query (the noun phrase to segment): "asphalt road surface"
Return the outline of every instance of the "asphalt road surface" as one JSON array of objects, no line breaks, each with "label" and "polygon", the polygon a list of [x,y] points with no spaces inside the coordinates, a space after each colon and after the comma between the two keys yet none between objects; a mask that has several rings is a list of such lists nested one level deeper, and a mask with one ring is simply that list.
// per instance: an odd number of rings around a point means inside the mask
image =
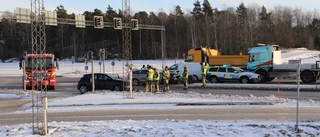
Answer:
[{"label": "asphalt road surface", "polygon": [[[281,98],[297,99],[297,94],[296,90],[288,91],[289,90],[283,91],[279,90],[281,91],[275,90],[247,90],[237,89],[233,90],[229,89],[221,89],[199,88],[192,88],[193,84],[188,85],[190,86],[190,87],[188,91],[182,90],[184,85],[180,84],[171,84],[170,87],[172,91],[177,92],[183,93],[191,91],[199,93],[223,94],[230,95],[239,95],[243,96],[252,95],[260,97],[261,96],[268,96],[272,95],[276,96],[280,95]],[[53,90],[49,91],[48,97],[66,97],[70,96],[79,95],[80,93],[76,88],[77,83],[80,78],[61,77],[57,77],[57,85],[56,90]],[[23,89],[22,85],[21,84],[21,77],[0,77],[0,89]],[[319,85],[319,92],[315,91],[301,91],[300,94],[300,99],[311,99],[316,101],[320,101],[320,83]],[[289,84],[296,85],[295,81],[293,80],[281,80],[282,85],[283,84]],[[144,86],[138,86],[133,88],[136,92],[137,90],[144,91]],[[276,85],[279,80],[275,81],[276,80],[273,81],[265,84],[272,84]],[[231,85],[236,83],[223,83],[227,85],[225,86]],[[207,83],[207,85],[213,84],[211,83]],[[55,94],[50,94],[50,93],[54,93]]]},{"label": "asphalt road surface", "polygon": [[[243,120],[266,121],[295,121],[296,117],[296,110],[294,107],[282,108],[263,106],[246,106],[242,107],[236,106],[226,106],[222,107],[218,106],[194,107],[187,106],[184,108],[175,109],[174,107],[170,108],[162,109],[157,109],[156,107],[152,109],[123,109],[101,110],[95,110],[76,112],[55,112],[57,113],[48,112],[48,121],[50,122],[54,121],[58,122],[65,121],[88,121],[111,120],[129,120],[127,119],[136,120],[164,120],[168,119],[183,120]],[[0,113],[0,126],[7,125],[13,125],[25,123],[32,123],[32,113]],[[320,109],[315,109],[311,107],[299,107],[299,121],[320,121],[320,116],[319,118]]]}]

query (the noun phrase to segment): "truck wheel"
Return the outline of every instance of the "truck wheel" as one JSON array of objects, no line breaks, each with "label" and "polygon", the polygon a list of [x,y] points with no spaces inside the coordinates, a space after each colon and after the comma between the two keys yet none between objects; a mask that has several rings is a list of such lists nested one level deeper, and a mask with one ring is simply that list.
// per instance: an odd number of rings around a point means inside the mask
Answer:
[{"label": "truck wheel", "polygon": [[210,79],[210,82],[213,83],[218,83],[218,80],[216,76],[212,76]]},{"label": "truck wheel", "polygon": [[270,77],[265,81],[272,81],[274,78],[275,77]]},{"label": "truck wheel", "polygon": [[55,86],[50,86],[49,89],[54,90],[55,90]]},{"label": "truck wheel", "polygon": [[264,83],[267,79],[267,72],[263,70],[258,70],[260,71],[255,72],[260,75],[261,79],[260,82]]},{"label": "truck wheel", "polygon": [[303,73],[302,71],[301,78],[300,79],[305,83],[311,83],[315,81],[315,78],[314,74],[310,71],[304,71]]},{"label": "truck wheel", "polygon": [[249,83],[249,79],[246,77],[241,77],[240,79],[240,83],[245,84]]},{"label": "truck wheel", "polygon": [[37,86],[37,90],[40,91],[44,88],[43,87],[41,83],[38,83]]}]

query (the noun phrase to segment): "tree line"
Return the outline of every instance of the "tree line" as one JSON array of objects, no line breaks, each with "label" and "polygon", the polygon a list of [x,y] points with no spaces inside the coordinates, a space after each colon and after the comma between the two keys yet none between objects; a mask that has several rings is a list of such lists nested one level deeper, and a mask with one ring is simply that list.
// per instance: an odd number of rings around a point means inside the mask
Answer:
[{"label": "tree line", "polygon": [[[240,3],[238,7],[226,7],[221,10],[212,7],[208,0],[198,1],[193,2],[194,8],[190,11],[183,12],[182,8],[178,4],[168,15],[165,11],[147,13],[146,11],[140,11],[131,15],[131,18],[139,19],[139,24],[165,26],[165,38],[166,58],[171,59],[178,57],[182,59],[182,54],[193,48],[204,46],[219,50],[223,55],[236,54],[240,52],[247,53],[248,48],[252,47],[259,43],[280,45],[281,48],[290,48],[305,47],[309,49],[320,50],[320,24],[319,13],[317,10],[311,11],[306,11],[302,9],[282,6],[276,6],[271,9],[254,4],[247,5]],[[87,51],[93,51],[96,56],[100,48],[105,48],[107,52],[107,59],[122,59],[122,31],[111,28],[96,29],[91,26],[84,28],[77,28],[73,25],[59,24],[56,26],[46,26],[46,49],[48,53],[53,53],[61,59],[71,58],[72,55],[78,58],[83,57]],[[30,24],[21,24],[12,19],[16,15],[7,11],[2,14],[0,25],[0,57],[2,61],[10,58],[19,57],[26,51],[30,53],[32,48],[31,41]],[[161,59],[162,55],[161,50],[161,32],[157,30],[140,30],[136,31],[132,31],[132,59],[136,60],[145,59]],[[105,12],[99,9],[82,12],[86,20],[93,21],[94,16],[103,16],[104,22],[112,22],[114,17],[123,17],[122,10],[114,10],[109,4]],[[58,18],[67,19],[75,19],[75,13],[69,14],[62,4],[55,9]]]}]

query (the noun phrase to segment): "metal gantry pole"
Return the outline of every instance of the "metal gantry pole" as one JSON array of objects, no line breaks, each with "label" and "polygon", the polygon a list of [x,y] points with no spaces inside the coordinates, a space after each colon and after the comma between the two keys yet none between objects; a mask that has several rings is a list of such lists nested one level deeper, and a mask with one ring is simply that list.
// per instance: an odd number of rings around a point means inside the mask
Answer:
[{"label": "metal gantry pole", "polygon": [[26,79],[27,81],[26,72],[26,67],[25,69],[26,65],[26,60],[25,58],[22,62],[23,68],[23,77],[24,81],[23,79],[23,86],[25,92],[26,90]]},{"label": "metal gantry pole", "polygon": [[[131,33],[131,28],[132,28],[131,24],[130,5],[130,0],[123,0],[122,3],[122,8],[123,14],[122,19],[123,23],[122,32],[122,38],[123,58],[125,61],[125,63],[123,65],[124,70],[123,71],[123,78],[129,79],[129,71],[131,71],[132,57],[132,52]],[[130,86],[130,92],[132,92],[132,86]],[[125,89],[125,85],[123,85],[123,89],[124,89]],[[132,98],[132,97],[133,96],[129,97]]]},{"label": "metal gantry pole", "polygon": [[91,59],[91,66],[92,78],[91,76],[92,82],[92,92],[95,93],[95,85],[94,70],[94,58],[93,53],[94,55],[93,51],[90,51],[88,52],[89,56],[88,54],[89,57],[87,58]]},{"label": "metal gantry pole", "polygon": [[47,130],[46,115],[46,111],[43,111],[44,105],[45,104],[43,98],[45,98],[47,94],[47,87],[43,85],[45,76],[47,75],[46,68],[46,61],[44,55],[46,50],[45,27],[45,11],[44,4],[43,0],[31,0],[31,26],[32,46],[32,50],[31,54],[37,55],[32,58],[32,84],[33,82],[32,89],[32,105],[33,127],[33,132],[36,134],[46,135],[48,131]]},{"label": "metal gantry pole", "polygon": [[295,129],[298,134],[299,130],[298,124],[299,118],[299,103],[300,89],[300,73],[301,61],[300,59],[297,67],[297,104],[296,108],[297,106],[296,111],[296,124]]},{"label": "metal gantry pole", "polygon": [[105,66],[106,52],[104,48],[103,51],[103,63],[102,61],[103,67],[103,72],[105,75]]},{"label": "metal gantry pole", "polygon": [[161,33],[161,42],[162,56],[162,69],[164,69],[166,65],[166,41],[165,36],[166,38],[165,31],[165,27],[162,26]]}]

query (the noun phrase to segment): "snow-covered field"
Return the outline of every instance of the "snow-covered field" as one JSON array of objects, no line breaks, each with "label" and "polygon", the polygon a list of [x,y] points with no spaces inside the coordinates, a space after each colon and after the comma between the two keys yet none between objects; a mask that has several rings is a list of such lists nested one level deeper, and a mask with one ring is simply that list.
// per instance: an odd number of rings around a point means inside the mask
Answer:
[{"label": "snow-covered field", "polygon": [[[194,137],[209,136],[242,137],[244,136],[249,137],[264,136],[268,137],[281,136],[298,136],[307,137],[320,136],[320,121],[299,121],[300,134],[295,132],[295,121],[215,121],[193,120],[177,120],[171,119],[158,121],[152,120],[136,121],[128,119],[128,120],[97,121],[83,122],[50,122],[48,127],[50,132],[49,136],[65,136],[70,137],[77,136],[110,136],[114,137],[119,136],[133,137],[150,136],[161,137],[165,136],[172,137]],[[138,93],[134,94],[135,99],[125,99],[121,93],[106,91],[98,91],[94,94],[90,93],[57,100],[51,100],[49,103],[49,111],[59,112],[60,111],[77,111],[93,109],[119,109],[131,107],[148,109],[147,103],[158,103],[157,107],[164,108],[173,108],[173,103],[182,102],[268,102],[273,104],[272,107],[295,107],[296,100],[286,99],[279,99],[275,96],[257,97],[251,95],[245,96],[240,96],[201,94],[191,92],[184,94],[172,92],[164,94],[150,95],[147,93]],[[315,63],[316,60],[319,60],[319,51],[312,51],[301,48],[302,49],[294,49],[283,52],[283,62],[287,62],[292,59],[303,59],[303,63]],[[0,127],[0,136],[40,136],[32,134],[32,123],[20,124],[22,125],[6,126]],[[85,72],[84,67],[85,63],[78,63],[72,64],[68,61],[62,61],[57,75],[66,76],[79,77]],[[22,72],[18,68],[18,62],[12,63],[0,63],[0,76],[21,76]],[[30,93],[23,93],[20,89],[14,90],[0,89],[0,99],[8,99],[17,98],[30,99]],[[162,67],[162,60],[147,60],[145,61],[132,61],[133,65],[139,68],[144,64],[149,64],[158,68]],[[116,66],[107,65],[106,72],[111,73],[122,73],[122,61],[116,61]],[[320,103],[312,100],[301,100],[300,103],[301,106],[318,108]],[[21,110],[14,113],[23,113],[30,112],[30,105],[25,105]],[[165,64],[169,66],[174,63],[183,61],[168,60]],[[96,61],[93,71],[100,72],[100,67]],[[125,103],[128,105],[111,105],[111,103]],[[111,60],[108,60],[106,64],[110,65]],[[143,102],[145,105],[135,105]],[[251,84],[255,86],[259,87],[259,84]],[[88,72],[92,72],[90,66]],[[91,104],[89,107],[85,104]],[[173,109],[179,109],[177,106]],[[73,106],[77,103],[77,107]]]}]

